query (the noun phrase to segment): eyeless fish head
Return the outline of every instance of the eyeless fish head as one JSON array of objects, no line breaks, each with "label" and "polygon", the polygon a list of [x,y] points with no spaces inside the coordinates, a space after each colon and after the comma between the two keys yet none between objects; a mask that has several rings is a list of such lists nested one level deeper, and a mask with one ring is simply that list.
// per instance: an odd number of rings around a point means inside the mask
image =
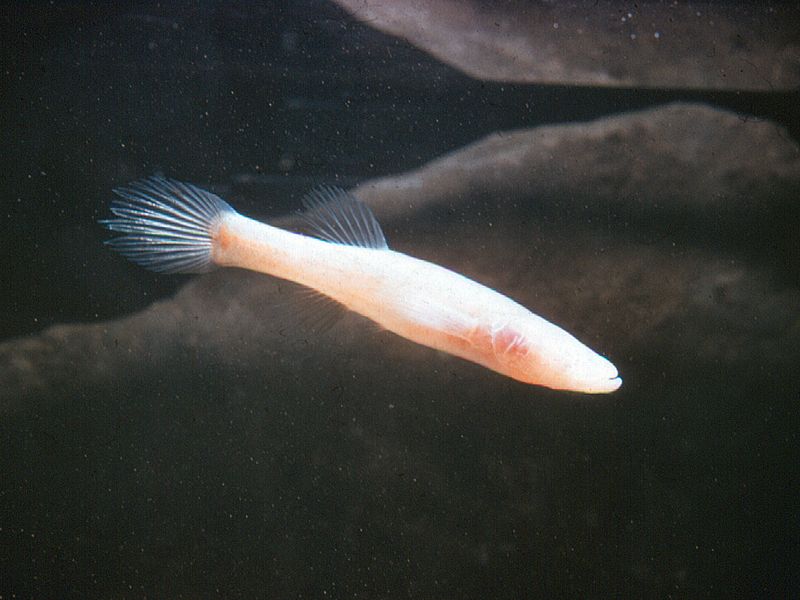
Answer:
[{"label": "eyeless fish head", "polygon": [[555,389],[595,394],[613,392],[621,386],[622,382],[617,369],[609,360],[593,351],[567,332],[544,320],[523,320],[495,328],[492,333],[492,344],[496,359],[504,365],[506,371],[514,377],[525,382]]}]

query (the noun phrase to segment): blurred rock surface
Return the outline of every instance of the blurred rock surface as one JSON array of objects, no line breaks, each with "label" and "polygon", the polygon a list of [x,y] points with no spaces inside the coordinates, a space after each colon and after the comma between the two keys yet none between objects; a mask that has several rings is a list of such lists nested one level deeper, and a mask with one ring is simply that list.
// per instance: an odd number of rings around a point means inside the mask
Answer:
[{"label": "blurred rock surface", "polygon": [[587,0],[575,2],[523,1],[483,2],[473,0],[335,0],[356,18],[380,30],[400,37],[475,78],[496,81],[575,85],[777,91],[798,88],[800,81],[800,37],[795,26],[800,16],[797,5],[780,3],[666,2],[651,0],[637,3]]}]

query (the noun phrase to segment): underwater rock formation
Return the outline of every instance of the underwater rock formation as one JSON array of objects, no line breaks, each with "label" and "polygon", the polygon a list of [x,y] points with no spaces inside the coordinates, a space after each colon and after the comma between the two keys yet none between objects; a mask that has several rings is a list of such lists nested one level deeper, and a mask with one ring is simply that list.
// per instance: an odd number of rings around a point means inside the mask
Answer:
[{"label": "underwater rock formation", "polygon": [[355,191],[383,218],[397,218],[410,211],[456,203],[473,196],[489,196],[503,206],[524,201],[545,207],[550,202],[586,207],[597,212],[618,209],[629,219],[638,214],[650,221],[655,215],[645,213],[652,211],[687,219],[710,216],[716,220],[755,216],[760,221],[769,213],[795,209],[791,191],[796,189],[799,165],[798,147],[784,129],[772,123],[701,104],[676,103],[652,109],[604,118],[591,122],[537,127],[533,129],[499,132],[408,173],[360,185]]},{"label": "underwater rock formation", "polygon": [[800,39],[795,26],[800,16],[798,6],[707,2],[684,3],[652,1],[632,3],[586,0],[578,2],[519,2],[484,3],[473,0],[335,0],[358,19],[385,32],[400,37],[475,78],[498,81],[574,85],[776,91],[796,89],[800,86]]},{"label": "underwater rock formation", "polygon": [[[612,357],[637,357],[658,351],[684,357],[689,349],[697,360],[745,362],[754,356],[771,364],[791,364],[800,336],[794,315],[800,311],[800,292],[784,283],[790,277],[787,254],[797,220],[796,194],[800,186],[800,153],[779,127],[699,105],[680,104],[591,122],[499,133],[409,173],[364,183],[355,192],[372,205],[390,240],[398,249],[438,262],[505,292]],[[188,358],[234,365],[242,375],[269,367],[270,381],[301,381],[309,364],[327,363],[336,370],[329,339],[336,339],[338,356],[347,356],[348,368],[364,373],[382,372],[387,366],[430,379],[431,361],[462,376],[475,377],[473,367],[360,325],[342,325],[320,337],[304,328],[288,284],[250,273],[223,270],[191,281],[173,298],[156,303],[143,312],[108,323],[54,326],[41,334],[0,344],[0,412],[7,413],[74,394],[88,386],[105,386],[186,367]],[[748,250],[766,237],[775,248],[775,264],[756,263],[748,258]],[[697,245],[698,229],[707,243]]]}]

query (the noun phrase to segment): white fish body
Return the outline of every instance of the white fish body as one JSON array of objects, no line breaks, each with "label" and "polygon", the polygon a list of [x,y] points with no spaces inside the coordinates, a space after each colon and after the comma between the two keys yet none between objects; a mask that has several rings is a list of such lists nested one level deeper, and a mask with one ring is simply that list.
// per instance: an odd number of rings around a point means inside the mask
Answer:
[{"label": "white fish body", "polygon": [[175,181],[151,178],[117,191],[122,200],[116,200],[110,209],[118,217],[102,222],[110,229],[128,234],[108,242],[133,261],[154,270],[166,272],[199,272],[214,266],[231,266],[254,270],[308,286],[409,340],[456,355],[518,380],[557,389],[601,394],[618,389],[622,382],[614,365],[560,328],[498,292],[443,267],[388,249],[376,220],[363,203],[335,188],[320,189],[308,197],[307,220],[320,239],[286,231],[242,216],[213,194]]}]

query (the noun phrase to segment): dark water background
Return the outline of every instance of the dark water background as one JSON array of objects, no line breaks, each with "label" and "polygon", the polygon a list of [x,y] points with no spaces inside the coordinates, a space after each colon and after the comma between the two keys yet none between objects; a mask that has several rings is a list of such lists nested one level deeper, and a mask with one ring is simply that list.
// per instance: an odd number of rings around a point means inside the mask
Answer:
[{"label": "dark water background", "polygon": [[[13,415],[0,425],[0,597],[387,597],[732,597],[798,596],[796,437],[798,375],[790,373],[733,372],[700,363],[674,380],[669,356],[643,362],[633,381],[660,380],[663,385],[629,389],[616,400],[590,404],[551,395],[534,409],[518,388],[503,388],[503,402],[463,403],[458,381],[442,395],[387,374],[386,380],[345,386],[346,403],[326,385],[337,376],[316,371],[315,406],[305,406],[290,390],[270,391],[270,406],[234,385],[237,376],[200,356],[189,372],[167,372],[135,389],[92,389],[46,411]],[[236,207],[267,216],[293,210],[300,195],[317,181],[337,181],[344,185],[410,169],[495,131],[584,120],[677,100],[698,100],[783,124],[794,139],[800,137],[797,97],[782,93],[712,93],[497,84],[472,80],[408,45],[356,22],[330,3],[304,1],[292,3],[21,3],[3,7],[0,129],[3,135],[0,337],[8,339],[35,333],[55,323],[100,321],[131,313],[175,292],[187,279],[158,277],[123,264],[100,246],[105,234],[94,222],[105,212],[110,188],[142,175],[161,173],[201,184],[221,184]],[[335,433],[362,419],[374,424],[384,419],[383,389],[404,392],[413,410],[380,432],[401,459],[390,485],[363,471],[364,453],[336,443]],[[507,470],[531,468],[533,487],[511,491],[499,484]],[[419,455],[447,472],[446,486],[430,490]],[[341,467],[324,469],[315,461],[330,452]],[[497,388],[467,380],[488,398],[497,398]],[[420,537],[419,522],[445,523]]]}]

